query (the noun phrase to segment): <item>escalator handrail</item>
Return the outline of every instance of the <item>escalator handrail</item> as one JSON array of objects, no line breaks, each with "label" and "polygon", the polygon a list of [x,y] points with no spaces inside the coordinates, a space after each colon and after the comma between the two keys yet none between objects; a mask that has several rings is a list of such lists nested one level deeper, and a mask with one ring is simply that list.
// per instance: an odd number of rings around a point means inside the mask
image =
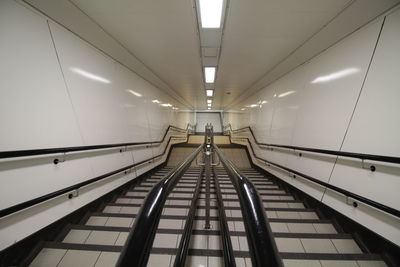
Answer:
[{"label": "escalator handrail", "polygon": [[187,256],[191,238],[192,235],[193,223],[196,212],[197,202],[200,192],[201,183],[204,170],[203,166],[200,171],[199,177],[196,185],[191,204],[189,211],[188,217],[185,224],[184,230],[181,237],[178,249],[173,266],[176,267],[184,266],[186,261]]},{"label": "escalator handrail", "polygon": [[236,267],[236,264],[232,244],[229,229],[227,222],[223,200],[221,191],[215,167],[213,167],[212,170],[214,175],[215,191],[217,199],[219,216],[219,222],[221,234],[221,241],[223,249],[224,263],[226,267]]},{"label": "escalator handrail", "polygon": [[272,232],[270,225],[266,216],[264,206],[258,193],[251,181],[239,171],[229,159],[225,157],[225,156],[214,143],[214,149],[218,155],[222,163],[227,171],[237,193],[240,201],[240,204],[246,230],[250,253],[253,265],[259,267],[264,266],[283,266]]},{"label": "escalator handrail", "polygon": [[122,267],[129,266],[144,267],[147,263],[161,215],[166,199],[184,173],[203,148],[203,144],[202,144],[182,162],[168,173],[161,181],[156,184],[148,194],[137,216],[118,261],[117,266]]}]

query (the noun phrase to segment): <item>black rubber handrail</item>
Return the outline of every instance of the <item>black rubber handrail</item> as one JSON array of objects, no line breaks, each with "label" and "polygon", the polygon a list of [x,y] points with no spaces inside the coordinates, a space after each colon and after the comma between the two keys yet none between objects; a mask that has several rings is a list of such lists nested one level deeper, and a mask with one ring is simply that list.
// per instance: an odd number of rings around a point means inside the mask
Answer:
[{"label": "black rubber handrail", "polygon": [[169,125],[164,134],[161,140],[157,141],[143,142],[134,142],[126,143],[108,144],[98,145],[84,146],[66,147],[56,148],[34,149],[27,150],[5,151],[0,151],[0,158],[13,158],[20,157],[41,155],[73,152],[105,149],[119,147],[138,146],[147,145],[151,145],[160,144],[164,142],[165,138],[170,130],[182,132],[187,132],[190,126],[192,125],[188,124],[186,129],[179,128],[171,125]]},{"label": "black rubber handrail", "polygon": [[253,266],[262,267],[279,267],[283,266],[270,226],[267,219],[262,201],[257,191],[251,181],[244,176],[234,165],[230,160],[225,157],[214,143],[214,149],[218,155],[222,163],[227,171],[230,178],[239,197],[242,214],[247,235],[248,244]]},{"label": "black rubber handrail", "polygon": [[204,171],[204,167],[201,167],[200,173],[197,182],[189,211],[182,236],[181,237],[180,242],[173,266],[178,267],[185,266],[186,259],[188,254],[188,251],[192,234],[193,224],[194,219],[196,213],[197,201],[199,197],[202,178]]},{"label": "black rubber handrail", "polygon": [[[228,126],[224,126],[224,128],[230,128],[230,132],[239,132],[249,130],[256,144],[260,146],[273,147],[294,150],[311,152],[315,153],[331,155],[338,156],[353,158],[357,158],[363,160],[369,160],[383,162],[400,164],[400,157],[396,157],[379,155],[367,154],[350,152],[330,150],[311,148],[294,146],[284,145],[272,144],[259,142],[255,136],[250,126],[245,127],[233,130],[232,129],[230,124],[226,125]],[[249,139],[247,138],[241,138],[244,139]]]},{"label": "black rubber handrail", "polygon": [[[305,174],[292,169],[270,161],[264,159],[256,155],[253,148],[252,144],[248,139],[248,143],[250,146],[253,157],[263,162],[267,165],[272,165],[289,172],[293,174],[294,178],[298,176],[311,181],[315,183],[335,191],[340,193],[346,196],[364,203],[375,208],[397,217],[400,217],[400,211],[391,207],[385,205],[364,197],[348,191],[317,179]],[[352,203],[356,207],[358,203]]]},{"label": "black rubber handrail", "polygon": [[163,152],[158,155],[127,166],[121,168],[107,173],[74,185],[64,188],[54,192],[23,202],[4,209],[0,210],[0,218],[25,209],[41,203],[51,199],[65,194],[78,189],[82,187],[96,182],[111,176],[127,170],[138,166],[147,163],[151,163],[153,160],[162,156],[165,154],[167,149],[170,142],[173,137],[170,137],[165,147]]},{"label": "black rubber handrail", "polygon": [[223,249],[224,263],[225,267],[236,267],[236,264],[231,240],[230,235],[228,224],[227,222],[223,200],[215,167],[213,167],[212,170],[214,175],[215,189],[216,194],[217,198],[218,207],[219,221],[221,236],[221,241]]},{"label": "black rubber handrail", "polygon": [[155,236],[165,202],[169,194],[173,189],[176,184],[203,148],[201,144],[193,153],[165,176],[161,181],[156,184],[148,194],[138,214],[135,219],[134,225],[127,239],[116,266],[122,267],[129,266],[142,267],[146,266]]}]

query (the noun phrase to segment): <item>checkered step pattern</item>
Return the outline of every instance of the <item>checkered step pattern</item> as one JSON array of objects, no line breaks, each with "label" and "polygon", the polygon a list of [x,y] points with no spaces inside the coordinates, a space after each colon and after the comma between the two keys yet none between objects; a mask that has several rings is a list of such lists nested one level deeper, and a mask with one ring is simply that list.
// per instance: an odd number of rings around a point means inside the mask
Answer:
[{"label": "checkered step pattern", "polygon": [[[53,242],[44,242],[38,251],[33,252],[34,256],[29,266],[58,266],[94,267],[107,266],[115,266],[136,216],[147,194],[157,182],[159,182],[172,168],[164,168],[157,171],[130,188],[121,195],[116,195],[111,203],[103,203],[98,212],[91,212],[86,214],[79,224],[73,225],[67,225],[59,235]],[[165,206],[160,224],[167,229],[171,219],[177,216],[175,210],[180,214],[188,211],[181,209],[175,209],[172,205],[179,205],[173,201],[180,202],[181,205],[187,206],[189,202],[181,200],[179,192],[174,191],[168,198]],[[199,169],[189,169],[187,173],[199,173]],[[159,244],[159,235],[163,233],[157,233],[156,239],[155,243]],[[187,200],[192,194],[186,194]]]},{"label": "checkered step pattern", "polygon": [[[269,219],[279,251],[285,266],[352,266],[356,267],[379,266],[386,266],[379,256],[369,253],[353,239],[351,235],[346,234],[334,223],[325,219],[316,211],[308,207],[281,188],[272,180],[252,169],[242,171],[254,184],[262,197],[266,213]],[[145,197],[152,187],[164,177],[171,169],[165,168],[159,170],[122,194],[115,197],[112,202],[104,204],[98,212],[88,213],[78,225],[67,225],[54,242],[45,242],[35,254],[29,266],[108,266],[114,266],[117,261],[136,216]],[[200,174],[200,168],[189,168],[169,196],[164,207],[147,266],[173,266],[175,256],[185,224],[195,188],[196,182]],[[204,229],[206,209],[205,178],[203,178],[198,201],[186,266],[223,266],[221,238],[219,228],[218,206],[216,199],[215,185],[212,177],[211,181],[210,210],[211,229]],[[227,174],[223,168],[216,168],[235,258],[238,267],[251,266],[250,256],[238,198]]]},{"label": "checkered step pattern", "polygon": [[[369,253],[367,249],[350,234],[344,233],[340,226],[330,220],[325,219],[321,213],[307,206],[301,201],[297,200],[284,189],[279,187],[274,181],[274,178],[268,178],[254,169],[242,170],[243,174],[250,179],[255,186],[264,204],[266,214],[270,224],[277,247],[285,267],[351,267],[358,267],[387,266],[379,255]],[[244,235],[244,228],[239,218],[240,214],[238,200],[232,202],[232,205],[225,205],[226,214],[228,215],[230,210],[232,216],[229,225],[231,231],[233,231],[238,235]],[[224,170],[220,169],[219,171],[221,178],[228,178]]]},{"label": "checkered step pattern", "polygon": [[[29,266],[115,266],[136,216],[145,198],[154,185],[162,179],[171,169],[165,168],[158,171],[132,188],[128,190],[122,195],[116,196],[113,202],[104,204],[98,212],[88,213],[79,225],[67,225],[54,242],[45,242]],[[200,168],[189,168],[168,197],[164,207],[147,266],[173,266],[180,240],[185,224],[197,181],[200,175]],[[219,233],[218,217],[213,184],[211,184],[211,219],[212,229],[204,230],[205,220],[205,177],[202,182],[189,250],[189,255],[186,261],[186,266],[223,266],[222,251]]]}]

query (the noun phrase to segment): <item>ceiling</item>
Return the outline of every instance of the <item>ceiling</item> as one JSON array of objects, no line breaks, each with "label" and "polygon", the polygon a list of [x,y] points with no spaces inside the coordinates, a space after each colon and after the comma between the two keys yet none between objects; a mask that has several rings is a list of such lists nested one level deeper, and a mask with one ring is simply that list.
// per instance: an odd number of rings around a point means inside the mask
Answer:
[{"label": "ceiling", "polygon": [[[331,45],[394,6],[400,0],[235,0],[229,0],[226,5],[225,18],[216,79],[213,109],[225,109],[250,95]],[[195,109],[207,109],[202,66],[202,54],[200,40],[201,28],[198,23],[195,0],[170,0],[166,1],[148,0],[122,0],[118,1],[100,0],[71,0],[74,4],[135,56],[157,76]]]}]

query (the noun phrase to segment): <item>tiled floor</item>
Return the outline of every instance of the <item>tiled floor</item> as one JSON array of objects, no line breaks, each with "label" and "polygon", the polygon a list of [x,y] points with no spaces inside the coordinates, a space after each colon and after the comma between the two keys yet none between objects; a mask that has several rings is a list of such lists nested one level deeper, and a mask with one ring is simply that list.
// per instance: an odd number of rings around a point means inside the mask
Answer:
[{"label": "tiled floor", "polygon": [[46,266],[69,267],[74,266],[78,267],[83,266],[104,267],[115,266],[119,256],[119,253],[115,252],[100,251],[80,250],[66,249],[44,248],[35,258],[30,265],[32,267],[48,267]]}]

